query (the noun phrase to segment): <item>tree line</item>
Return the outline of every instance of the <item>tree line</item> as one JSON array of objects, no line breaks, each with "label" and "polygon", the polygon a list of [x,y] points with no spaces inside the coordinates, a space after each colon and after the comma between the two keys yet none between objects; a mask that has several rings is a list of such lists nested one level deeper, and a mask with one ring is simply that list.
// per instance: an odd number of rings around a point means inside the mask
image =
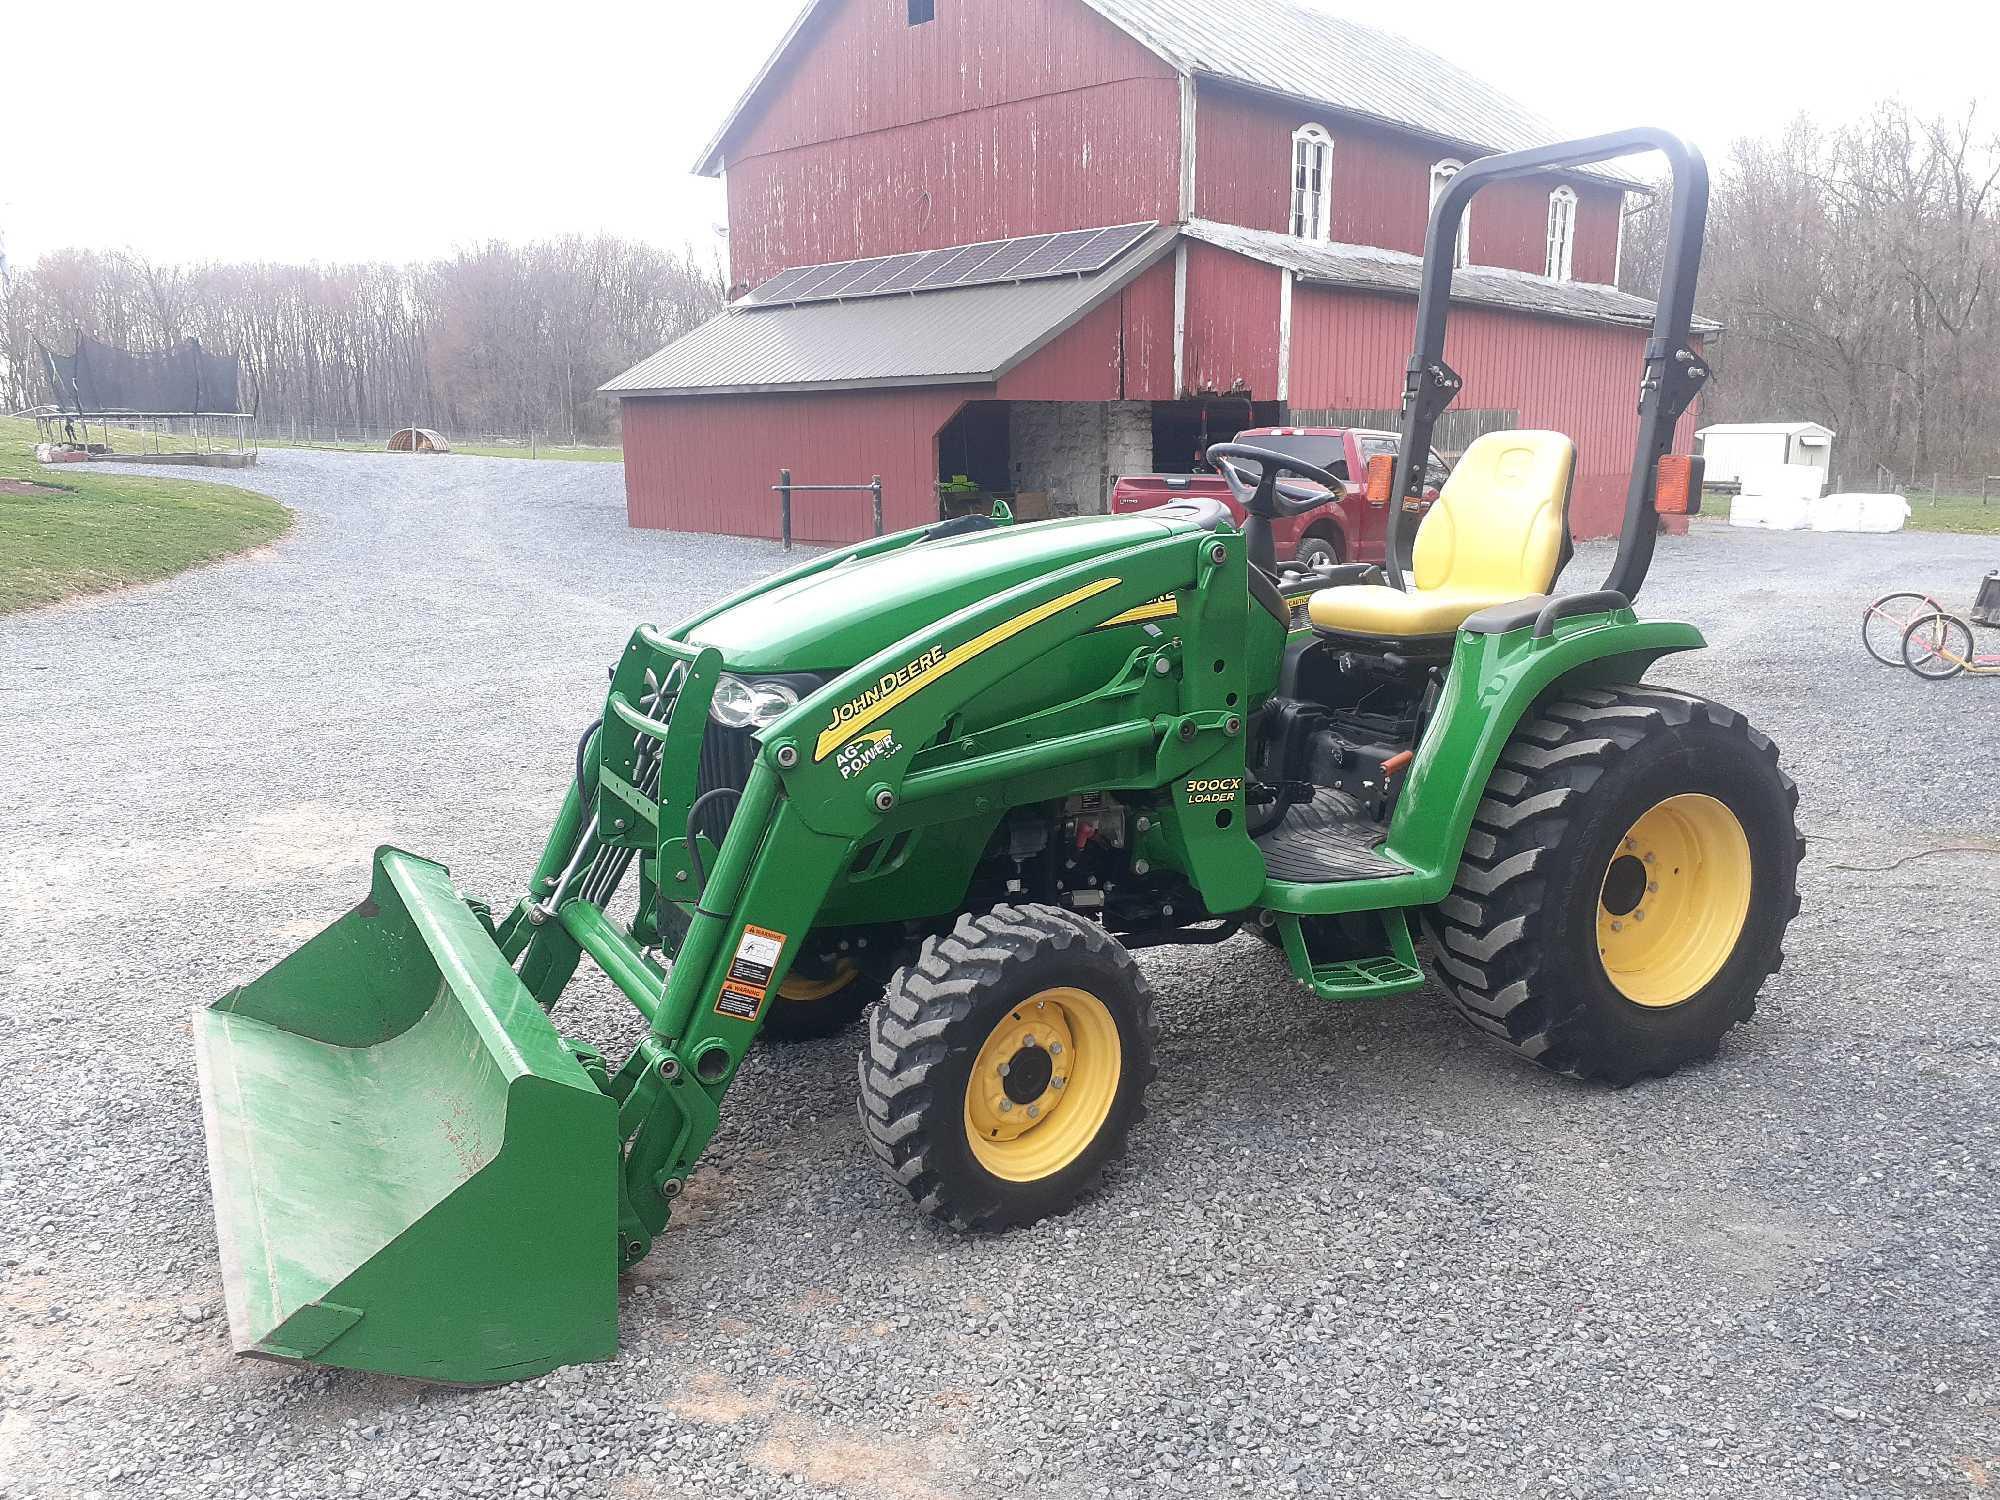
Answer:
[{"label": "tree line", "polygon": [[414,422],[458,434],[497,432],[573,441],[615,432],[614,403],[594,395],[597,386],[708,317],[721,306],[721,271],[689,250],[673,251],[609,235],[565,237],[521,245],[493,241],[442,259],[406,265],[229,263],[161,265],[134,253],[69,250],[50,254],[0,283],[0,411],[54,399],[35,342],[67,354],[78,331],[133,350],[160,348],[195,336],[210,350],[239,356],[245,409],[255,408],[264,431],[394,428]]},{"label": "tree line", "polygon": [[[1884,470],[1907,487],[1927,486],[1935,473],[1963,480],[2000,472],[2000,142],[1975,111],[1923,116],[1890,102],[1856,123],[1830,129],[1803,117],[1769,138],[1740,138],[1713,168],[1710,214],[1698,308],[1726,326],[1710,351],[1717,375],[1704,402],[1701,421],[1816,420],[1836,430],[1834,464],[1850,488],[1873,488]],[[1627,288],[1651,295],[1658,284],[1668,195],[1663,193],[1628,222],[1624,278]]]}]

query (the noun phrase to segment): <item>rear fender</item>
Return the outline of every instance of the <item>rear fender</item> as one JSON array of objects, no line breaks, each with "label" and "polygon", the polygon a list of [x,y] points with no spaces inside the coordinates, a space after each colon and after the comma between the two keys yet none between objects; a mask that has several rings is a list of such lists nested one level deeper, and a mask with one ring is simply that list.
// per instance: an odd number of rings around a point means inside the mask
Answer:
[{"label": "rear fender", "polygon": [[1530,625],[1500,634],[1460,633],[1440,703],[1414,759],[1392,818],[1385,851],[1424,875],[1423,902],[1443,899],[1454,877],[1475,812],[1501,751],[1536,698],[1562,680],[1593,684],[1636,681],[1658,656],[1701,647],[1706,642],[1694,625],[1668,621],[1639,621],[1628,607],[1604,614],[1575,616],[1558,623],[1553,634],[1537,641]]},{"label": "rear fender", "polygon": [[1574,616],[1558,623],[1553,634],[1537,641],[1529,625],[1499,635],[1460,631],[1441,699],[1412,761],[1381,852],[1408,867],[1408,873],[1322,884],[1270,882],[1261,899],[1271,909],[1302,914],[1325,914],[1433,904],[1449,894],[1478,805],[1505,744],[1538,697],[1558,683],[1595,684],[1636,681],[1658,657],[1706,644],[1697,628],[1680,622],[1640,621],[1628,608],[1603,614]]}]

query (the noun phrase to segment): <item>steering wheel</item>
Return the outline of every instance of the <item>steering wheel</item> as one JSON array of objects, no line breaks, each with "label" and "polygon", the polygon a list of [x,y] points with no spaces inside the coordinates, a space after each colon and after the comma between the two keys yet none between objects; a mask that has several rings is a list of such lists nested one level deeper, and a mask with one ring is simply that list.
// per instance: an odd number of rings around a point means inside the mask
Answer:
[{"label": "steering wheel", "polygon": [[[1248,516],[1245,526],[1250,561],[1268,574],[1276,574],[1275,547],[1269,522],[1277,517],[1297,516],[1342,498],[1346,483],[1327,470],[1285,453],[1248,444],[1231,442],[1213,445],[1205,453]],[[1260,473],[1254,486],[1246,483],[1227,459],[1257,463]],[[1320,488],[1284,484],[1278,476],[1287,471]]]},{"label": "steering wheel", "polygon": [[[1346,483],[1325,469],[1279,451],[1233,442],[1211,445],[1205,456],[1218,469],[1234,496],[1247,512],[1272,517],[1298,515],[1340,498]],[[1253,488],[1223,459],[1246,460],[1260,465],[1259,479]],[[1320,488],[1283,484],[1277,477],[1284,472],[1296,474]]]}]

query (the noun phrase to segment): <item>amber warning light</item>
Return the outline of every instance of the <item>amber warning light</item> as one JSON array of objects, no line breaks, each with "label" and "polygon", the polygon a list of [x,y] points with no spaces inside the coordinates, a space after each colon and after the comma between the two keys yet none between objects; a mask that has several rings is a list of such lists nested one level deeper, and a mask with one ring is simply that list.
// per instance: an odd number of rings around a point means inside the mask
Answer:
[{"label": "amber warning light", "polygon": [[1655,509],[1658,514],[1690,516],[1700,514],[1705,459],[1694,455],[1667,454],[1659,460],[1657,475]]},{"label": "amber warning light", "polygon": [[1366,498],[1369,504],[1376,506],[1387,506],[1393,491],[1394,471],[1397,459],[1394,454],[1376,454],[1369,459],[1366,471]]}]

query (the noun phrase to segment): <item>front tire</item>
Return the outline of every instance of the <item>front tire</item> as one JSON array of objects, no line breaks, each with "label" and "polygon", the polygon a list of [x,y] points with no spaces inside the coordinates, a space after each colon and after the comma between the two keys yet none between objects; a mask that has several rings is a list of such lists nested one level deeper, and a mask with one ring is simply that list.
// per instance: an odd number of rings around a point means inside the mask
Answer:
[{"label": "front tire", "polygon": [[1714,1055],[1729,1028],[1749,1018],[1764,980],[1781,966],[1783,931],[1798,909],[1796,867],[1804,846],[1795,829],[1796,785],[1780,770],[1774,744],[1725,706],[1666,689],[1629,686],[1606,690],[1577,689],[1536,707],[1506,745],[1477,811],[1452,893],[1424,916],[1441,985],[1466,1021],[1512,1051],[1551,1070],[1621,1086]]},{"label": "front tire", "polygon": [[1107,1164],[1123,1155],[1129,1131],[1144,1116],[1143,1092],[1154,1076],[1157,1029],[1152,992],[1127,951],[1099,926],[1052,906],[1003,906],[960,918],[950,932],[926,940],[914,961],[897,974],[870,1019],[868,1044],[860,1059],[860,1119],[870,1147],[925,1213],[961,1230],[999,1230],[1066,1212],[1096,1184]]}]

